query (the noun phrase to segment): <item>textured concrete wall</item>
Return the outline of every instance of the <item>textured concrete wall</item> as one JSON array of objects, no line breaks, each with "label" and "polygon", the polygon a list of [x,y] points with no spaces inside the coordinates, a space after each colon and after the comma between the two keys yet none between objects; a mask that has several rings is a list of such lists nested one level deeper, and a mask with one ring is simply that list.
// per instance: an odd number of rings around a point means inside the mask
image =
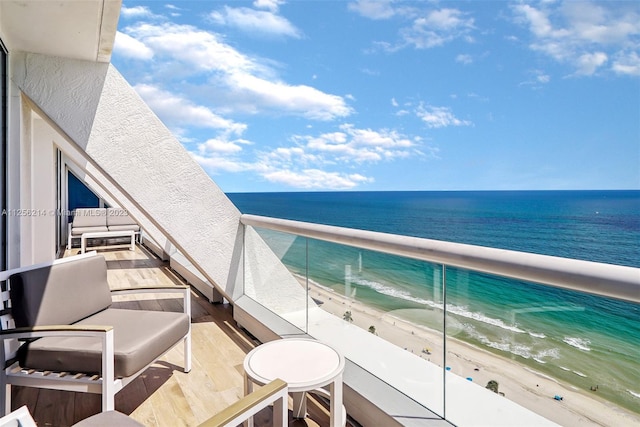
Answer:
[{"label": "textured concrete wall", "polygon": [[182,253],[203,269],[206,276],[225,291],[227,296],[232,295],[241,252],[239,237],[239,212],[235,207],[138,96],[118,72],[111,66],[107,73],[92,129],[85,150],[129,195],[148,215]]},{"label": "textured concrete wall", "polygon": [[[221,190],[191,157],[112,65],[108,65],[25,53],[14,55],[12,59],[15,72],[12,77],[16,84],[42,113],[57,127],[67,140],[88,155],[88,164],[78,165],[87,171],[96,167],[118,191],[120,204],[125,208],[132,206],[139,211],[214,284],[232,301],[242,293],[243,259],[242,255],[243,233],[239,221],[240,213]],[[260,288],[270,286],[272,295],[279,294],[292,298],[291,291],[304,298],[304,293],[296,281],[276,259],[261,239],[251,238],[249,251],[253,254],[263,254],[248,260],[255,277],[263,266],[277,272],[278,282],[260,283]]]}]

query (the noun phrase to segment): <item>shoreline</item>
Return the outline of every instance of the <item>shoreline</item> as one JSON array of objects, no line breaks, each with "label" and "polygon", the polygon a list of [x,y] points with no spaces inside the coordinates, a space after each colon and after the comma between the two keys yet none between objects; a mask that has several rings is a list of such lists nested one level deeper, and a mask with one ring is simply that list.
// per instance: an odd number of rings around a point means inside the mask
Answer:
[{"label": "shoreline", "polygon": [[[499,392],[512,401],[561,425],[599,426],[640,424],[640,416],[595,395],[560,381],[523,364],[454,338],[449,337],[447,341],[447,365],[453,373],[464,378],[472,378],[472,382],[484,388],[489,380],[496,380],[499,385]],[[418,314],[422,310],[400,310],[394,315],[344,296],[325,286],[309,281],[309,296],[318,302],[322,309],[342,319],[344,311],[351,311],[353,323],[366,331],[371,326],[375,326],[376,335],[438,366],[443,366],[443,352],[442,333],[397,316],[397,314],[411,315]],[[553,398],[557,395],[562,396],[564,400],[558,401]],[[425,348],[429,348],[429,353],[424,352]]]}]

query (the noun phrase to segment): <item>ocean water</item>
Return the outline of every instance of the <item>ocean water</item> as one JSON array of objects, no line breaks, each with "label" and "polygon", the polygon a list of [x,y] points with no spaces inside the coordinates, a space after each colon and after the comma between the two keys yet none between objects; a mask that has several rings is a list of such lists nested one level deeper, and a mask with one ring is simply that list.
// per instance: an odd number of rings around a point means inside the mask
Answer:
[{"label": "ocean water", "polygon": [[[518,192],[339,192],[317,193],[237,193],[228,195],[242,212],[260,215],[528,252],[622,265],[640,267],[640,191],[522,191]],[[640,306],[469,271],[447,267],[447,334],[521,363],[534,370],[584,390],[598,385],[597,395],[640,414]],[[283,261],[292,271],[303,273],[307,267],[311,279],[392,314],[442,331],[442,266],[313,240],[306,247],[305,239],[298,238],[283,256]],[[277,245],[282,234],[261,231],[267,242]]]}]

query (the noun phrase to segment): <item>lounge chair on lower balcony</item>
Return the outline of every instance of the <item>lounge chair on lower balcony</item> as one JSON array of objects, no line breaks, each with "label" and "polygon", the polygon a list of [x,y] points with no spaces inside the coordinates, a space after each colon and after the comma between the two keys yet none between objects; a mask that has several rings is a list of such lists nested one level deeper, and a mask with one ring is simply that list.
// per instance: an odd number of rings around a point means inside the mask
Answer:
[{"label": "lounge chair on lower balcony", "polygon": [[[10,411],[11,385],[16,385],[96,393],[102,393],[102,411],[114,410],[114,395],[160,357],[180,342],[184,342],[184,369],[187,373],[191,368],[190,289],[186,287],[135,288],[123,290],[110,290],[107,281],[107,266],[103,256],[90,253],[43,264],[0,273],[0,281],[7,281],[2,293],[5,309],[0,313],[1,325],[0,337],[4,344],[4,351],[0,351],[0,361],[3,365],[0,374],[0,416]],[[113,294],[150,293],[180,293],[184,300],[184,309],[182,313],[111,308]]]},{"label": "lounge chair on lower balcony", "polygon": [[137,236],[140,243],[142,242],[141,229],[125,209],[117,208],[79,208],[74,211],[73,221],[68,226],[68,236],[67,249],[72,249],[72,245],[73,239],[82,239],[83,235],[86,237],[93,235],[100,235],[105,238],[107,237],[114,238],[119,236],[126,237],[132,233]]}]

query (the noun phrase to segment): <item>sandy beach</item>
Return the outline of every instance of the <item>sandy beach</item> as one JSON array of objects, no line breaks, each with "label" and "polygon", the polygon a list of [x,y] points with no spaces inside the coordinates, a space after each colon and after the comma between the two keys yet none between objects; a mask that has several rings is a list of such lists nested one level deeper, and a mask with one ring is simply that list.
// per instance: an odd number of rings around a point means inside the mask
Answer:
[{"label": "sandy beach", "polygon": [[[491,380],[498,381],[500,391],[507,398],[563,426],[623,426],[640,425],[640,416],[612,404],[598,397],[596,392],[578,389],[547,376],[517,362],[497,355],[450,337],[447,342],[447,366],[451,368],[451,372],[464,378],[470,377],[476,383],[484,387]],[[386,313],[345,297],[330,289],[310,282],[310,296],[319,303],[324,310],[342,318],[346,311],[351,311],[353,324],[367,330],[373,325],[376,334],[388,341],[442,367],[443,359],[443,347],[441,335],[437,331],[406,321],[394,316],[394,312]],[[555,395],[563,396],[563,401],[554,400]]]}]

